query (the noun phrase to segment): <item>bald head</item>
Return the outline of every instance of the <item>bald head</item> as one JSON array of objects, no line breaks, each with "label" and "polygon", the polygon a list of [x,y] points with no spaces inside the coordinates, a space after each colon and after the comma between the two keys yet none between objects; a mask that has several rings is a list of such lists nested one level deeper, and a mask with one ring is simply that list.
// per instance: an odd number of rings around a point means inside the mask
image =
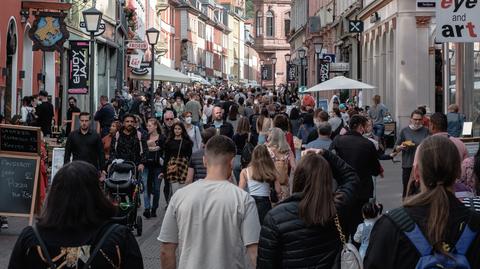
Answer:
[{"label": "bald head", "polygon": [[223,109],[221,107],[217,106],[215,106],[213,110],[213,120],[216,121],[222,121],[223,119]]}]

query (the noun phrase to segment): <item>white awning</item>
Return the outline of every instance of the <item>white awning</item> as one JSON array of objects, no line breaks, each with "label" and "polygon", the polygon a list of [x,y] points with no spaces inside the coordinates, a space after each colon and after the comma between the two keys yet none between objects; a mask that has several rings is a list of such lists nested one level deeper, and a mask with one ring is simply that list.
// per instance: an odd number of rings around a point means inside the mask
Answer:
[{"label": "white awning", "polygon": [[[184,83],[190,83],[191,79],[186,75],[182,73],[172,69],[162,64],[156,62],[155,64],[155,68],[154,73],[155,71],[154,80],[157,81],[164,81]],[[144,75],[138,75],[131,73],[130,78],[138,80],[150,80],[151,78],[150,72],[150,68],[146,68],[148,71],[148,73]]]},{"label": "white awning", "polygon": [[330,90],[353,89],[375,89],[376,87],[371,85],[347,78],[343,76],[338,76],[316,85],[312,87],[305,91],[305,92],[309,93],[310,92],[317,92]]}]

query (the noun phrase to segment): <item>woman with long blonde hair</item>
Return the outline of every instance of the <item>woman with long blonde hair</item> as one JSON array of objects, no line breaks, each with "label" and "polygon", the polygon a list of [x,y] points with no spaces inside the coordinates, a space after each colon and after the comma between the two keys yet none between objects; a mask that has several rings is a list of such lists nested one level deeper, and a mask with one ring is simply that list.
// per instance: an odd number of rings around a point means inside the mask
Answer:
[{"label": "woman with long blonde hair", "polygon": [[279,128],[275,127],[270,130],[267,141],[267,147],[271,157],[279,174],[279,182],[281,185],[282,197],[280,198],[284,199],[290,196],[290,188],[289,175],[294,171],[296,166],[294,154],[291,150],[289,145],[285,137],[285,133]]},{"label": "woman with long blonde hair", "polygon": [[281,188],[277,177],[279,176],[273,161],[270,156],[268,149],[265,145],[257,145],[253,151],[251,160],[248,166],[240,172],[239,188],[246,189],[254,199],[256,203],[261,225],[266,214],[272,207],[270,198],[271,186],[273,185],[275,189],[278,199],[281,195]]}]

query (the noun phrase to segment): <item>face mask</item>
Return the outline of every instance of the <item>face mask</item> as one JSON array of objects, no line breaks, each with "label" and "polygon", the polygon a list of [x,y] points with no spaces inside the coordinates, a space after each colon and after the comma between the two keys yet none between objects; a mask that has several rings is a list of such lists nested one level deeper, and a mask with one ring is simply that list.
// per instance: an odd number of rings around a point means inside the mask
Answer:
[{"label": "face mask", "polygon": [[185,119],[185,123],[190,124],[192,123],[192,117],[186,117]]},{"label": "face mask", "polygon": [[366,138],[368,138],[372,137],[372,133],[370,132],[366,133],[365,133],[362,135]]},{"label": "face mask", "polygon": [[42,102],[43,101],[39,100],[37,102],[38,105],[42,104]]},{"label": "face mask", "polygon": [[259,101],[258,100],[254,100],[254,104],[258,105],[259,103]]},{"label": "face mask", "polygon": [[416,131],[414,130],[419,130],[422,126],[423,125],[410,124],[409,127],[410,129]]}]

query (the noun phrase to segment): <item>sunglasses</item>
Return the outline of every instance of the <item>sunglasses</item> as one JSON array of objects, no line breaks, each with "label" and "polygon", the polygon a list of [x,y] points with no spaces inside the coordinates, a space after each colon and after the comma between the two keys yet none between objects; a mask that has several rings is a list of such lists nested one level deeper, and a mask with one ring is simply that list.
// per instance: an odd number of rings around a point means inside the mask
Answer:
[{"label": "sunglasses", "polygon": [[172,118],[165,118],[166,121],[172,121],[174,119]]}]

